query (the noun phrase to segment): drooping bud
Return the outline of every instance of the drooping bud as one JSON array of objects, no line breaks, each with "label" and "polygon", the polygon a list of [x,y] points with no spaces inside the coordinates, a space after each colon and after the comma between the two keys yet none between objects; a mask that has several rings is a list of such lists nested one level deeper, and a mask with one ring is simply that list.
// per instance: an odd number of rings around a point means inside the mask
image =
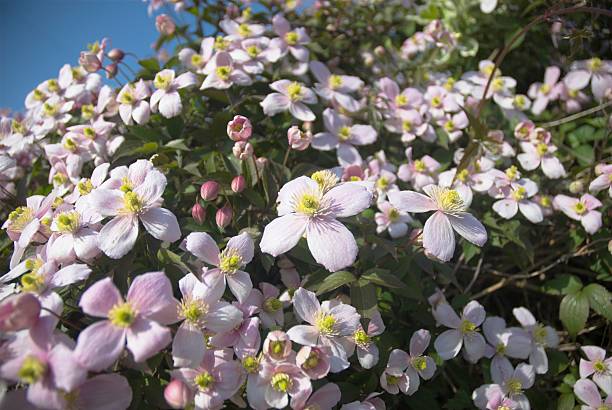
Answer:
[{"label": "drooping bud", "polygon": [[289,146],[293,149],[298,151],[302,151],[308,148],[312,140],[312,133],[309,131],[302,132],[298,126],[293,126],[288,130],[287,134]]},{"label": "drooping bud", "polygon": [[123,50],[117,48],[113,48],[115,49],[110,50],[107,57],[116,62],[122,61],[121,60],[124,58],[125,54]]},{"label": "drooping bud", "polygon": [[583,181],[579,180],[574,180],[576,181],[572,181],[569,185],[569,191],[574,194],[576,194],[580,193],[584,191],[584,185]]},{"label": "drooping bud", "polygon": [[221,228],[225,228],[231,221],[233,216],[233,212],[231,207],[228,203],[221,208],[217,210],[215,218],[217,225]]},{"label": "drooping bud", "polygon": [[256,160],[256,165],[259,171],[261,171],[264,169],[268,162],[268,159],[265,157],[258,157]]},{"label": "drooping bud", "polygon": [[107,78],[110,79],[114,78],[117,75],[118,69],[117,63],[114,63],[110,64],[105,67],[106,75]]},{"label": "drooping bud", "polygon": [[201,206],[199,202],[196,202],[193,207],[192,206],[191,213],[193,218],[198,224],[202,224],[204,222],[206,214],[205,213],[205,209]]},{"label": "drooping bud", "polygon": [[228,122],[227,127],[227,136],[234,141],[247,141],[251,137],[252,133],[252,125],[249,119],[245,117],[240,115],[236,115],[232,120]]},{"label": "drooping bud", "polygon": [[7,298],[0,303],[0,331],[5,332],[13,332],[32,327],[35,324],[39,317],[41,306],[37,297],[31,293],[21,293]]},{"label": "drooping bud", "polygon": [[173,34],[176,28],[176,26],[172,18],[165,14],[157,15],[155,24],[157,29],[159,33],[168,36]]},{"label": "drooping bud", "polygon": [[200,194],[202,198],[207,201],[213,201],[217,198],[219,191],[220,185],[215,181],[208,181],[203,183],[200,190]]},{"label": "drooping bud", "polygon": [[175,409],[179,409],[186,408],[191,401],[192,394],[186,384],[176,378],[168,384],[164,390],[164,397],[167,402],[171,407]]},{"label": "drooping bud", "polygon": [[249,158],[253,155],[253,146],[249,142],[243,141],[237,141],[234,146],[232,150],[235,157],[241,160],[245,160]]},{"label": "drooping bud", "polygon": [[233,192],[238,193],[242,192],[245,188],[246,186],[246,179],[241,175],[237,175],[239,176],[234,177],[231,183],[231,188]]},{"label": "drooping bud", "polygon": [[79,63],[86,71],[90,73],[94,73],[98,71],[102,66],[101,62],[95,53],[87,51],[89,52],[80,52]]}]

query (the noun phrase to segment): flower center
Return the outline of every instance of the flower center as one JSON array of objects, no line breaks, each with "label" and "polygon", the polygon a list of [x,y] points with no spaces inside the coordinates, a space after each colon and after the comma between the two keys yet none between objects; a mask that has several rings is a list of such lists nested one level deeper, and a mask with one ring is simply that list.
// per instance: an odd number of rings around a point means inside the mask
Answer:
[{"label": "flower center", "polygon": [[243,359],[242,364],[244,369],[249,373],[255,373],[258,371],[259,365],[259,360],[254,356],[248,356]]},{"label": "flower center", "polygon": [[539,202],[541,206],[546,208],[550,208],[552,203],[551,198],[548,196],[541,196],[539,200]]},{"label": "flower center", "polygon": [[54,79],[50,79],[47,84],[50,91],[54,93],[58,92],[60,90],[58,82]]},{"label": "flower center", "polygon": [[58,105],[45,102],[43,105],[43,113],[48,117],[52,117],[56,115],[59,109]]},{"label": "flower center", "polygon": [[417,160],[415,161],[414,162],[414,167],[416,171],[421,173],[426,171],[426,166],[423,160]]},{"label": "flower center", "polygon": [[315,351],[311,351],[308,357],[302,366],[306,369],[313,369],[317,367],[319,363],[319,356],[317,352]]},{"label": "flower center", "polygon": [[220,261],[219,266],[222,272],[231,274],[236,272],[242,265],[242,259],[240,255],[231,249],[226,249],[220,257]]},{"label": "flower center", "polygon": [[144,207],[144,203],[135,192],[129,191],[124,194],[124,210],[129,213],[138,213],[142,211]]},{"label": "flower center", "polygon": [[452,120],[449,120],[444,123],[444,129],[448,132],[452,132],[455,128],[454,124]]},{"label": "flower center", "polygon": [[542,84],[540,87],[540,92],[545,95],[547,95],[551,90],[551,86],[548,84]]},{"label": "flower center", "polygon": [[77,231],[79,227],[79,213],[76,211],[69,211],[67,212],[63,212],[56,216],[55,220],[58,231],[64,233],[73,233]]},{"label": "flower center", "polygon": [[499,355],[504,355],[506,352],[506,345],[503,343],[498,343],[496,347],[496,353],[501,354]]},{"label": "flower center", "polygon": [[519,201],[523,200],[526,196],[526,189],[523,187],[521,186],[512,192],[512,197],[515,199],[513,200]]},{"label": "flower center", "polygon": [[431,105],[436,108],[438,108],[442,103],[442,101],[440,97],[438,96],[434,96],[431,100]]},{"label": "flower center", "polygon": [[315,319],[315,325],[318,331],[322,334],[327,336],[335,334],[334,328],[337,322],[335,318],[331,314],[327,314],[322,312],[318,312]]},{"label": "flower center", "polygon": [[223,50],[227,49],[229,45],[229,41],[225,40],[222,36],[217,36],[215,39],[214,48],[217,50]]},{"label": "flower center", "polygon": [[27,269],[33,273],[37,273],[37,271],[41,268],[44,263],[43,260],[37,257],[38,258],[31,258],[26,260],[25,265],[26,269]]},{"label": "flower center", "polygon": [[292,31],[285,33],[285,40],[288,45],[293,46],[297,44],[298,39],[298,35],[296,32]]},{"label": "flower center", "polygon": [[170,86],[172,82],[172,79],[170,75],[166,74],[159,73],[155,75],[154,84],[157,89],[167,90]]},{"label": "flower center", "polygon": [[186,299],[188,300],[183,300],[179,308],[179,316],[183,318],[190,323],[195,325],[202,326],[204,317],[208,311],[208,305],[201,300],[193,299]]},{"label": "flower center", "polygon": [[547,153],[548,151],[548,145],[544,143],[539,143],[536,147],[536,149],[537,153],[541,156]]},{"label": "flower center", "polygon": [[270,346],[271,350],[273,356],[278,358],[283,352],[285,348],[285,342],[277,340],[270,342]]},{"label": "flower center", "polygon": [[394,222],[398,220],[400,216],[400,215],[399,211],[395,208],[391,208],[388,213],[388,219],[392,222]]},{"label": "flower center", "polygon": [[22,122],[16,120],[12,120],[11,125],[11,129],[13,133],[18,134],[25,134],[26,132],[26,128],[23,124]]},{"label": "flower center", "polygon": [[18,372],[18,377],[23,383],[30,384],[36,383],[38,381],[43,377],[47,369],[47,365],[40,360],[34,356],[27,356],[24,360]]},{"label": "flower center", "polygon": [[389,385],[394,385],[398,384],[400,378],[397,376],[391,375],[387,375],[386,377],[388,386]]},{"label": "flower center", "polygon": [[43,275],[33,272],[31,272],[22,276],[20,281],[23,292],[41,293],[45,288],[45,279]]},{"label": "flower center", "polygon": [[93,189],[93,185],[90,179],[85,179],[83,180],[78,182],[77,186],[78,192],[79,190],[80,195],[86,195],[90,193]]},{"label": "flower center", "polygon": [[311,179],[315,181],[319,186],[322,193],[325,193],[332,188],[338,183],[338,179],[334,173],[328,170],[324,170],[315,172],[311,175]]},{"label": "flower center", "polygon": [[519,108],[524,108],[526,104],[526,98],[522,95],[516,95],[514,98],[514,105]]},{"label": "flower center", "polygon": [[199,389],[204,391],[211,387],[211,386],[215,381],[214,377],[208,372],[207,371],[203,371],[203,372],[195,376],[194,381],[194,382],[198,387]]},{"label": "flower center", "polygon": [[442,188],[438,194],[438,199],[437,201],[439,206],[442,211],[450,213],[462,212],[465,208],[465,205],[458,192],[455,190],[447,188]]},{"label": "flower center", "polygon": [[254,58],[258,56],[261,52],[261,50],[255,45],[253,45],[246,48],[246,50],[247,54],[252,58]]},{"label": "flower center", "polygon": [[546,329],[543,325],[539,324],[533,329],[533,336],[537,344],[544,345],[546,344],[547,331]]},{"label": "flower center", "polygon": [[128,89],[126,90],[120,94],[119,99],[122,104],[131,105],[132,105],[134,101],[134,97],[132,94],[132,90]]},{"label": "flower center", "polygon": [[331,89],[336,89],[342,86],[343,82],[342,77],[334,74],[329,77],[329,85]]},{"label": "flower center", "polygon": [[355,344],[356,344],[361,347],[366,348],[370,343],[370,338],[367,334],[363,329],[358,329],[354,334],[354,338]]},{"label": "flower center", "polygon": [[215,71],[217,76],[222,80],[224,81],[228,81],[230,77],[231,71],[230,67],[228,66],[218,66]]},{"label": "flower center", "polygon": [[408,100],[407,96],[403,94],[400,94],[395,97],[395,104],[398,106],[404,106],[408,104]]},{"label": "flower center", "polygon": [[291,101],[297,101],[301,98],[302,90],[302,85],[297,82],[292,82],[292,83],[288,85],[287,90],[288,95]]},{"label": "flower center", "polygon": [[417,370],[422,371],[426,370],[427,366],[427,361],[425,357],[423,356],[414,357],[411,361],[412,366]]},{"label": "flower center", "polygon": [[270,313],[275,312],[281,309],[283,305],[281,301],[278,298],[273,297],[266,299],[264,302],[263,307],[265,311]]},{"label": "flower center", "polygon": [[504,87],[505,82],[504,82],[503,78],[499,77],[494,80],[493,81],[493,90],[496,91],[501,91]]},{"label": "flower center", "polygon": [[289,375],[285,373],[281,372],[274,374],[270,382],[272,386],[276,391],[285,393],[292,387],[293,383]]},{"label": "flower center", "polygon": [[338,132],[338,136],[341,141],[347,141],[350,137],[350,131],[351,131],[350,127],[346,126],[342,126]]},{"label": "flower center", "polygon": [[26,207],[22,206],[17,208],[9,214],[9,229],[12,231],[21,232],[26,225],[33,219],[34,213],[33,209]]},{"label": "flower center", "polygon": [[466,319],[464,319],[461,323],[460,327],[460,331],[464,334],[471,333],[475,331],[477,327],[474,323]]},{"label": "flower center", "polygon": [[462,169],[457,175],[457,179],[462,182],[466,182],[469,176],[469,171],[466,169]]},{"label": "flower center", "polygon": [[506,176],[512,181],[517,179],[519,175],[518,169],[516,166],[512,165],[512,166],[506,169],[505,172]]},{"label": "flower center", "polygon": [[606,373],[608,369],[607,368],[606,364],[601,360],[597,360],[593,362],[593,367],[596,373],[601,374]]},{"label": "flower center", "polygon": [[596,57],[591,59],[588,62],[588,64],[590,71],[594,72],[598,71],[602,68],[603,64],[602,60],[599,58]]},{"label": "flower center", "polygon": [[402,130],[405,132],[409,132],[412,130],[413,126],[412,122],[409,120],[403,120],[402,123]]},{"label": "flower center", "polygon": [[386,191],[389,188],[390,182],[387,177],[386,179],[384,176],[377,179],[376,184],[377,188],[382,191]]},{"label": "flower center", "polygon": [[252,32],[250,28],[247,24],[243,23],[241,24],[240,24],[238,28],[238,32],[241,37],[248,37],[250,36]]},{"label": "flower center", "polygon": [[320,209],[320,198],[316,195],[305,193],[300,198],[295,208],[296,212],[309,216],[314,216]]},{"label": "flower center", "polygon": [[519,380],[515,378],[511,378],[506,382],[506,386],[508,390],[509,395],[511,396],[520,394],[522,391],[522,384]]},{"label": "flower center", "polygon": [[191,64],[196,67],[200,67],[202,66],[204,61],[202,56],[199,54],[193,54],[191,58]]},{"label": "flower center", "polygon": [[96,134],[95,130],[91,127],[85,127],[83,130],[83,135],[87,138],[92,140],[95,139],[96,135]]},{"label": "flower center", "polygon": [[83,105],[81,108],[81,114],[84,119],[88,119],[92,118],[95,112],[95,110],[93,104],[86,104],[88,105]]},{"label": "flower center", "polygon": [[38,89],[34,89],[33,92],[34,93],[33,96],[36,101],[42,101],[46,96],[42,91]]},{"label": "flower center", "polygon": [[587,209],[585,205],[581,202],[577,202],[573,207],[574,211],[579,215],[586,213]]},{"label": "flower center", "polygon": [[63,173],[59,172],[53,176],[53,183],[57,186],[63,185],[68,179],[68,177]]},{"label": "flower center", "polygon": [[126,328],[130,326],[135,321],[136,317],[136,312],[128,302],[123,302],[115,305],[109,310],[108,317],[112,324],[118,327]]},{"label": "flower center", "polygon": [[447,91],[451,91],[453,88],[456,82],[456,79],[452,77],[449,77],[443,86]]}]

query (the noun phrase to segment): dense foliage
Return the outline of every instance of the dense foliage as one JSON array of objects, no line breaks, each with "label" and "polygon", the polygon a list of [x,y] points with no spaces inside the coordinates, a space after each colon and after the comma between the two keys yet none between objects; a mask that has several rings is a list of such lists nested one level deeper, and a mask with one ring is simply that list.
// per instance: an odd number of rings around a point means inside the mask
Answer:
[{"label": "dense foliage", "polygon": [[158,56],[139,60],[104,39],[81,53],[78,66],[64,65],[56,78],[42,82],[25,99],[25,113],[2,113],[0,128],[0,219],[4,222],[0,248],[0,351],[1,409],[148,409],[159,408],[428,409],[612,409],[611,304],[612,229],[612,168],[610,139],[612,92],[609,9],[596,2],[462,0],[273,2],[149,1],[160,36],[154,45]]}]

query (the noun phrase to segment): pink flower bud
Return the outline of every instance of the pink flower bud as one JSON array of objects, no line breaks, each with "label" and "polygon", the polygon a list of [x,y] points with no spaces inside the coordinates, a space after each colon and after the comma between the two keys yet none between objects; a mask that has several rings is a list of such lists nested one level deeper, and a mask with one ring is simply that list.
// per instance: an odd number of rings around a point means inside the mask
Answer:
[{"label": "pink flower bud", "polygon": [[201,206],[199,202],[196,202],[193,206],[191,210],[191,213],[193,218],[198,224],[202,224],[204,222],[206,214],[205,213],[205,209]]},{"label": "pink flower bud", "polygon": [[116,62],[118,62],[122,60],[124,58],[125,54],[123,50],[117,48],[111,49],[108,54],[108,57],[112,60]]},{"label": "pink flower bud", "polygon": [[221,228],[225,228],[231,221],[233,216],[233,212],[231,207],[228,203],[221,208],[217,210],[215,218],[217,225]]},{"label": "pink flower bud", "polygon": [[92,73],[96,72],[102,67],[102,63],[95,53],[89,52],[80,52],[79,63],[87,72]]},{"label": "pink flower bud", "polygon": [[203,183],[201,187],[200,192],[202,199],[208,201],[212,201],[216,199],[218,195],[220,186],[216,181],[208,181]]},{"label": "pink flower bud", "polygon": [[569,185],[569,191],[574,194],[576,194],[580,193],[584,191],[584,185],[583,181],[579,180],[574,180],[576,181],[572,181]]},{"label": "pink flower bud", "polygon": [[312,140],[312,133],[308,131],[304,132],[300,130],[299,126],[293,126],[288,130],[287,134],[289,146],[293,149],[298,151],[302,151],[308,148]]},{"label": "pink flower bud", "polygon": [[252,125],[249,119],[245,117],[240,115],[235,115],[232,121],[228,122],[227,127],[227,133],[230,139],[234,141],[245,141],[249,139],[252,133]]},{"label": "pink flower bud", "polygon": [[105,67],[106,75],[107,78],[110,79],[114,78],[116,76],[118,69],[117,63],[114,63],[110,64]]},{"label": "pink flower bud", "polygon": [[242,192],[245,189],[246,185],[246,181],[244,177],[245,176],[240,175],[235,177],[234,177],[231,183],[231,188],[233,192],[238,193]]},{"label": "pink flower bud", "polygon": [[384,47],[379,45],[380,46],[375,47],[374,52],[376,56],[381,57],[385,54],[385,49]]},{"label": "pink flower bud", "polygon": [[265,157],[258,157],[256,160],[256,164],[259,171],[263,170],[268,162],[268,159]]},{"label": "pink flower bud", "polygon": [[30,293],[23,293],[11,296],[3,300],[0,304],[0,332],[13,332],[32,327],[35,324],[39,317],[41,306],[37,297]]},{"label": "pink flower bud", "polygon": [[173,34],[176,28],[176,26],[172,18],[165,14],[157,15],[155,24],[157,29],[159,33],[168,36]]},{"label": "pink flower bud", "polygon": [[171,407],[175,409],[179,409],[186,408],[190,403],[192,398],[192,394],[187,385],[178,379],[174,379],[168,384],[164,390],[164,397],[167,402]]},{"label": "pink flower bud", "polygon": [[241,160],[245,160],[249,158],[253,155],[253,149],[252,145],[248,142],[244,141],[237,141],[234,145],[232,150],[235,157]]}]

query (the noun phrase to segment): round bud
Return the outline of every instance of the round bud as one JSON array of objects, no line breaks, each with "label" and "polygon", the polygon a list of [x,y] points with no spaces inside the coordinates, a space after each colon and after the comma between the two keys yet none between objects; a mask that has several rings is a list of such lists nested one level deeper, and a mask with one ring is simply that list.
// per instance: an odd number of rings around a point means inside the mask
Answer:
[{"label": "round bud", "polygon": [[121,60],[124,58],[125,54],[123,50],[117,48],[113,48],[115,49],[110,50],[107,57],[116,62],[122,61]]},{"label": "round bud", "polygon": [[196,202],[193,206],[191,210],[191,213],[193,218],[198,224],[202,224],[204,221],[206,216],[204,207],[201,206],[199,202]]},{"label": "round bud", "polygon": [[233,192],[238,193],[242,192],[245,188],[246,186],[246,180],[244,176],[240,175],[235,177],[234,177],[231,183],[231,188]]},{"label": "round bud", "polygon": [[173,34],[176,28],[176,26],[172,18],[165,14],[157,15],[155,24],[157,29],[160,34],[169,36]]},{"label": "round bud", "polygon": [[187,407],[191,401],[192,394],[186,384],[176,378],[168,384],[164,390],[164,397],[167,402],[172,408],[177,409],[182,409]]},{"label": "round bud", "polygon": [[216,199],[219,193],[220,185],[215,181],[208,181],[203,183],[200,190],[200,194],[202,198],[207,201],[212,201]]},{"label": "round bud", "polygon": [[234,141],[246,141],[251,137],[252,133],[252,125],[249,119],[245,117],[240,115],[236,115],[232,120],[228,122],[227,127],[227,136]]},{"label": "round bud", "polygon": [[228,203],[221,208],[216,211],[215,219],[217,224],[219,228],[225,228],[231,221],[233,216],[233,212],[231,207]]},{"label": "round bud", "polygon": [[79,63],[87,72],[92,73],[97,72],[102,67],[102,63],[95,53],[91,52],[80,52]]}]

